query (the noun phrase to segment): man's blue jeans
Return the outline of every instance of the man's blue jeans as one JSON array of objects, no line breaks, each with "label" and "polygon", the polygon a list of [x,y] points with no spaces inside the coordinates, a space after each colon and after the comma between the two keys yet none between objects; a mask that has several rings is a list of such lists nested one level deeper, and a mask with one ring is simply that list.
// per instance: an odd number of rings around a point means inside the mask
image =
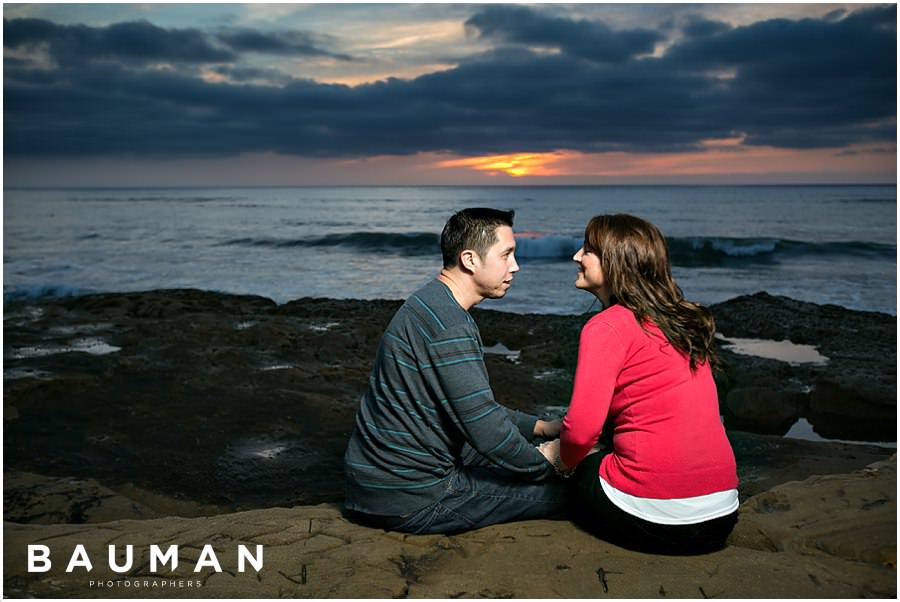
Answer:
[{"label": "man's blue jeans", "polygon": [[536,483],[515,480],[513,476],[490,464],[474,450],[466,446],[463,455],[463,463],[447,480],[447,486],[443,497],[425,508],[404,516],[390,517],[368,516],[366,522],[385,529],[416,534],[439,533],[452,533],[477,529],[488,525],[512,521],[542,518],[565,518],[567,487],[561,479],[555,478]]}]

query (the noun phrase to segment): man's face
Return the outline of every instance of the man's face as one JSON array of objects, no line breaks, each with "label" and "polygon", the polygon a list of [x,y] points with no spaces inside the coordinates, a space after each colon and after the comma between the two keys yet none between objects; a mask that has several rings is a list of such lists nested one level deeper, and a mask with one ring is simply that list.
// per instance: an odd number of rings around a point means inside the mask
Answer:
[{"label": "man's face", "polygon": [[505,226],[498,226],[495,232],[495,242],[483,258],[475,254],[475,260],[477,268],[474,272],[476,285],[479,293],[483,298],[497,299],[502,298],[510,287],[514,275],[519,269],[515,256],[515,249],[516,245],[512,228]]}]

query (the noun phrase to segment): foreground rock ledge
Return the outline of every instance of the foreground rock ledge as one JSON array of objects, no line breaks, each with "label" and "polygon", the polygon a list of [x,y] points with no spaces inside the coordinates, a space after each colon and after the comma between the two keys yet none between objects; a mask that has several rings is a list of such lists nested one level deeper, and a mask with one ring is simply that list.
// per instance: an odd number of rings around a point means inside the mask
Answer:
[{"label": "foreground rock ledge", "polygon": [[[475,597],[570,598],[636,597],[754,598],[896,597],[896,455],[851,474],[816,477],[784,484],[750,498],[741,506],[741,518],[727,548],[714,554],[694,557],[665,557],[631,552],[596,539],[566,521],[530,521],[494,526],[458,536],[411,536],[362,527],[346,521],[335,506],[327,505],[264,509],[202,518],[164,518],[139,521],[123,520],[91,525],[4,525],[4,584],[6,596],[71,597],[302,597],[323,598],[404,597],[437,598]],[[149,545],[179,545],[179,565],[175,572],[149,573]],[[27,573],[25,549],[32,542],[50,546],[53,568],[45,574]],[[237,573],[237,544],[264,546],[264,569]],[[128,543],[134,545],[134,568],[123,576],[107,569],[107,548],[112,543],[122,553]],[[76,544],[84,544],[95,568],[88,574],[82,568],[67,574],[64,569]],[[192,572],[205,544],[212,545],[224,572]]]}]

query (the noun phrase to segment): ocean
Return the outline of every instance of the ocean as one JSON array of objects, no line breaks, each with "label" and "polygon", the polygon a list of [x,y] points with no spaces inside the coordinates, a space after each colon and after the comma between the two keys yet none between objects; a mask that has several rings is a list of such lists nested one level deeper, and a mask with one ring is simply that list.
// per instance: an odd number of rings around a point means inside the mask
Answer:
[{"label": "ocean", "polygon": [[184,287],[264,296],[281,303],[302,297],[403,299],[440,270],[439,234],[446,219],[461,207],[482,206],[516,210],[517,254],[521,268],[506,299],[485,302],[480,307],[520,313],[578,314],[591,308],[594,297],[573,287],[576,271],[570,256],[580,247],[586,222],[595,214],[625,212],[646,218],[661,228],[669,243],[676,278],[688,299],[709,304],[760,291],[807,301],[896,314],[897,236],[896,186],[860,186],[371,187],[74,189],[5,189],[3,203],[4,300]]}]

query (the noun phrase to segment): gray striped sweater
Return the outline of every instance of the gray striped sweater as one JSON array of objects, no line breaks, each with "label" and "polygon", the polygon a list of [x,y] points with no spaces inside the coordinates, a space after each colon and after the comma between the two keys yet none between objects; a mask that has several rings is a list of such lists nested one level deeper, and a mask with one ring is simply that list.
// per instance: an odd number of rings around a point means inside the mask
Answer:
[{"label": "gray striped sweater", "polygon": [[367,389],[362,398],[344,460],[347,483],[346,508],[375,515],[400,516],[423,508],[441,498],[466,442],[491,461],[508,472],[512,480],[539,481],[553,477],[553,468],[529,441],[537,418],[504,407],[495,402],[489,383],[479,330],[471,316],[457,303],[448,287],[436,279],[411,296],[393,317],[382,338]]}]

